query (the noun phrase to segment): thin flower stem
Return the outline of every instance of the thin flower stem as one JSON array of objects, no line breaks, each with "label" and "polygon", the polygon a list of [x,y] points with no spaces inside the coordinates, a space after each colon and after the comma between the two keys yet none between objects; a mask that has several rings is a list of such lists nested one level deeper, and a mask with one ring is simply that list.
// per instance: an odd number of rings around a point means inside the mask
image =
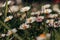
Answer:
[{"label": "thin flower stem", "polygon": [[[10,29],[6,24],[1,21],[0,22],[6,29],[10,30]],[[14,36],[20,40],[22,40],[22,38],[17,34],[13,34]]]},{"label": "thin flower stem", "polygon": [[7,5],[8,0],[6,0],[6,4],[5,11],[5,18],[7,16],[8,8],[8,3]]}]

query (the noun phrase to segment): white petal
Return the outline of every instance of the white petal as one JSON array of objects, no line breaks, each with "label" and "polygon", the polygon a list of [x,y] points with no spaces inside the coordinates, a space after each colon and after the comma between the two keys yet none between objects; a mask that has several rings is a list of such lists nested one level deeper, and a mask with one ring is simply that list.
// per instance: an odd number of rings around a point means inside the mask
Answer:
[{"label": "white petal", "polygon": [[28,6],[21,8],[20,11],[23,12],[30,10],[30,7]]},{"label": "white petal", "polygon": [[11,32],[16,33],[17,31],[17,29],[15,28],[11,30],[13,31]]},{"label": "white petal", "polygon": [[5,37],[7,35],[5,34],[1,34],[1,37]]}]

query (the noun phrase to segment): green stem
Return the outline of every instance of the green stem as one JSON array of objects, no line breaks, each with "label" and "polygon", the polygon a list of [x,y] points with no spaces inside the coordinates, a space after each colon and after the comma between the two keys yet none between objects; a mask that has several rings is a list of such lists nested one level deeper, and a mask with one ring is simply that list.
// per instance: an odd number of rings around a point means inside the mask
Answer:
[{"label": "green stem", "polygon": [[[6,29],[10,30],[10,29],[6,24],[1,21],[0,22]],[[20,40],[22,40],[20,36],[17,34],[13,34],[14,36]]]},{"label": "green stem", "polygon": [[7,5],[8,1],[9,0],[6,0],[6,4],[5,11],[5,18],[7,16],[8,8],[8,3]]}]

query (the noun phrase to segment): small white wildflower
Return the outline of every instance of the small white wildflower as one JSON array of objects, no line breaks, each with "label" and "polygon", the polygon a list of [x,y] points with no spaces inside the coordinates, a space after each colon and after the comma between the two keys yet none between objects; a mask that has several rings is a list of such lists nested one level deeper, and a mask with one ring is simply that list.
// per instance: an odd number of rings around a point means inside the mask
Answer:
[{"label": "small white wildflower", "polygon": [[33,23],[36,19],[36,17],[29,17],[31,18],[27,18],[25,23]]},{"label": "small white wildflower", "polygon": [[46,9],[45,8],[44,13],[51,13],[53,11],[50,9]]},{"label": "small white wildflower", "polygon": [[53,6],[53,10],[57,12],[60,12],[58,4],[57,4]]},{"label": "small white wildflower", "polygon": [[29,8],[31,7],[27,6],[20,9],[21,12],[29,11],[31,9]]},{"label": "small white wildflower", "polygon": [[40,11],[36,11],[38,12],[32,12],[31,15],[40,15]]},{"label": "small white wildflower", "polygon": [[[9,4],[13,1],[9,1],[8,0],[7,5],[11,5]],[[5,7],[6,3],[6,2],[1,6],[4,7]]]},{"label": "small white wildflower", "polygon": [[19,7],[17,6],[10,6],[10,8],[8,12],[17,12],[19,9]]},{"label": "small white wildflower", "polygon": [[33,12],[32,11],[31,15],[35,15],[37,13]]},{"label": "small white wildflower", "polygon": [[54,19],[49,19],[51,20],[46,20],[46,23],[53,23],[54,21]]},{"label": "small white wildflower", "polygon": [[25,24],[22,24],[19,28],[19,29],[23,29],[24,30],[30,27],[30,26],[24,23]]},{"label": "small white wildflower", "polygon": [[7,35],[5,34],[1,34],[1,37],[5,37]]},{"label": "small white wildflower", "polygon": [[17,29],[15,28],[11,30],[14,34],[15,33],[17,32]]},{"label": "small white wildflower", "polygon": [[11,30],[8,30],[8,34],[7,32],[6,36],[9,36],[13,34]]},{"label": "small white wildflower", "polygon": [[47,4],[41,7],[44,9],[48,8],[52,5],[49,4]]},{"label": "small white wildflower", "polygon": [[14,16],[9,16],[5,18],[4,22],[6,22],[12,19],[13,17]]},{"label": "small white wildflower", "polygon": [[47,17],[52,18],[58,17],[58,14],[51,14]]}]

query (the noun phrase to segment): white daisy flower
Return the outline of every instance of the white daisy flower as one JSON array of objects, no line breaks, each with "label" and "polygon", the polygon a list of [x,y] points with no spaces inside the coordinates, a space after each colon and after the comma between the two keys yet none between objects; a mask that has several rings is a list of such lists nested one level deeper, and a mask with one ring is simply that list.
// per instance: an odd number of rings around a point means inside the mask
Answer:
[{"label": "white daisy flower", "polygon": [[27,6],[20,9],[21,12],[25,12],[30,10],[30,8],[31,7]]},{"label": "white daisy flower", "polygon": [[19,28],[19,29],[23,29],[24,30],[30,27],[30,26],[24,23],[25,24],[22,24]]},{"label": "white daisy flower", "polygon": [[1,34],[1,37],[5,37],[7,35],[5,34]]},{"label": "white daisy flower", "polygon": [[14,33],[10,30],[8,30],[8,34],[7,32],[6,36],[9,36],[13,34]]},{"label": "white daisy flower", "polygon": [[58,14],[51,14],[47,17],[49,18],[53,18],[58,17]]},{"label": "white daisy flower", "polygon": [[25,23],[33,23],[36,19],[36,17],[29,17],[31,18],[27,18]]},{"label": "white daisy flower", "polygon": [[54,21],[54,19],[49,19],[51,20],[46,20],[46,23],[53,23]]},{"label": "white daisy flower", "polygon": [[4,22],[10,21],[13,17],[14,16],[9,16],[5,18]]},{"label": "white daisy flower", "polygon": [[[8,0],[7,5],[11,5],[9,4],[13,1],[9,1]],[[1,6],[4,7],[5,7],[6,3],[6,2]]]},{"label": "white daisy flower", "polygon": [[59,25],[58,21],[55,21],[54,24],[54,28],[59,27]]},{"label": "white daisy flower", "polygon": [[53,27],[54,25],[54,19],[49,19],[51,20],[46,20],[46,24],[47,22],[49,27]]},{"label": "white daisy flower", "polygon": [[48,8],[52,5],[49,4],[47,4],[41,7],[44,9]]},{"label": "white daisy flower", "polygon": [[17,29],[15,28],[11,30],[14,34],[15,33],[17,32]]},{"label": "white daisy flower", "polygon": [[32,12],[31,15],[40,15],[40,11],[36,11],[38,12]]},{"label": "white daisy flower", "polygon": [[2,13],[0,13],[0,16],[2,16]]},{"label": "white daisy flower", "polygon": [[44,13],[51,13],[53,11],[50,9],[46,9],[45,8]]},{"label": "white daisy flower", "polygon": [[60,12],[58,4],[57,4],[53,6],[53,10],[57,12]]},{"label": "white daisy flower", "polygon": [[19,9],[19,7],[17,6],[10,6],[10,8],[8,12],[17,12]]}]

